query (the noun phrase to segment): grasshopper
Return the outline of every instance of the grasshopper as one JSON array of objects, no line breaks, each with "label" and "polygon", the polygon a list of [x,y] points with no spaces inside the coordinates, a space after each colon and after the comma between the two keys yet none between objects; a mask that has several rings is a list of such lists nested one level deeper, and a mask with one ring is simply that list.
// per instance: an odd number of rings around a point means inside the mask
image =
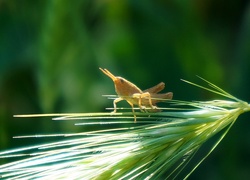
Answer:
[{"label": "grasshopper", "polygon": [[146,111],[146,107],[151,107],[151,112],[156,112],[161,110],[157,109],[156,103],[160,102],[167,99],[172,99],[174,93],[170,92],[162,94],[156,94],[161,91],[165,88],[165,83],[161,82],[158,84],[150,88],[143,91],[134,84],[123,78],[118,76],[115,76],[110,72],[106,69],[99,68],[102,72],[113,80],[115,86],[115,90],[119,97],[114,100],[113,103],[114,109],[113,113],[115,113],[117,108],[116,105],[119,101],[126,100],[131,107],[132,107],[132,111],[134,115],[134,120],[136,123],[136,117],[134,109],[134,105],[138,105],[140,109],[142,112]]}]

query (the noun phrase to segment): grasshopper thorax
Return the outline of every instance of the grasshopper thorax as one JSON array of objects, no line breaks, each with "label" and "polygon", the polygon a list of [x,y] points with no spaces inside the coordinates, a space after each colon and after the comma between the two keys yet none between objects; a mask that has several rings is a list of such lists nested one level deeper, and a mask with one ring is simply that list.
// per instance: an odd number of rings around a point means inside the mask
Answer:
[{"label": "grasshopper thorax", "polygon": [[136,85],[121,77],[116,77],[116,79],[114,81],[116,92],[119,96],[131,96],[135,93],[142,93],[142,92]]}]

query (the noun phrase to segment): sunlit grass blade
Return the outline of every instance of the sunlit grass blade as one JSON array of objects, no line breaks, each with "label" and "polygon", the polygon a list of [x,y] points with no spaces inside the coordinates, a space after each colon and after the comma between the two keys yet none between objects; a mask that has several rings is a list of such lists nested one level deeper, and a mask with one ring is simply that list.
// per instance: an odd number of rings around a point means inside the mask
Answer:
[{"label": "sunlit grass blade", "polygon": [[214,89],[212,89],[199,85],[186,80],[182,79],[181,80],[187,83],[203,89],[207,90],[216,94],[218,94],[222,96],[226,97],[230,99],[234,99],[234,100],[238,101],[239,99],[233,96],[217,86],[210,82],[199,76],[198,76],[199,78],[208,83],[209,86],[213,88]]},{"label": "sunlit grass blade", "polygon": [[[185,80],[185,82],[217,94],[228,98],[228,100],[196,101],[166,100],[161,112],[153,113],[143,113],[136,109],[137,122],[135,124],[133,114],[129,108],[118,109],[118,113],[76,113],[25,115],[17,115],[14,117],[33,117],[42,118],[46,116],[50,116],[59,123],[70,120],[78,126],[84,126],[88,131],[77,133],[17,136],[16,138],[26,138],[63,136],[65,140],[35,146],[0,152],[0,158],[19,158],[9,163],[0,165],[0,176],[12,179],[22,178],[29,179],[39,178],[56,179],[175,179],[183,179],[188,178],[191,174],[217,146],[225,136],[236,120],[239,115],[250,110],[249,104],[236,98],[215,85],[203,79],[211,88],[204,87]],[[221,133],[219,137],[214,144],[200,160],[192,167],[188,164],[199,150],[203,144],[217,133]],[[188,168],[190,172],[182,174],[182,170]]]}]

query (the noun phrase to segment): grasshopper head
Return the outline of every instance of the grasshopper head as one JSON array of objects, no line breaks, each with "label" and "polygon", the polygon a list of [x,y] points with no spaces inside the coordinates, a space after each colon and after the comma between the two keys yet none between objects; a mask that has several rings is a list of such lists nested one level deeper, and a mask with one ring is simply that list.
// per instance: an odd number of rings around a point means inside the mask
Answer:
[{"label": "grasshopper head", "polygon": [[99,68],[102,72],[113,80],[115,87],[116,93],[120,96],[131,96],[135,93],[142,93],[142,92],[137,86],[125,79],[121,77],[115,76],[110,72],[106,69]]}]

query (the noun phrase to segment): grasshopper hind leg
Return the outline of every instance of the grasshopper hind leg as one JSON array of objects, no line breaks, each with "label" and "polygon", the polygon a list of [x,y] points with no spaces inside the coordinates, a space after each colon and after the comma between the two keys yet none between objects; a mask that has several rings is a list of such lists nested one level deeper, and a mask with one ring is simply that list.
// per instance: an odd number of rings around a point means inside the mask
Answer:
[{"label": "grasshopper hind leg", "polygon": [[140,97],[139,101],[141,104],[141,99],[144,98],[148,97],[146,98],[148,98],[148,102],[151,108],[153,109],[157,109],[157,106],[154,106],[152,103],[151,94],[148,92],[144,92],[146,93],[142,93]]},{"label": "grasshopper hind leg", "polygon": [[[147,113],[146,108],[148,105],[152,108],[150,109],[157,109],[157,106],[154,106],[152,102],[151,95],[149,92],[145,92],[141,94],[137,93],[133,95],[133,97],[138,98],[138,105],[143,113],[143,111],[146,111]],[[148,100],[147,104],[145,104],[145,101],[143,105],[142,100],[143,99],[144,99],[147,98]]]}]

